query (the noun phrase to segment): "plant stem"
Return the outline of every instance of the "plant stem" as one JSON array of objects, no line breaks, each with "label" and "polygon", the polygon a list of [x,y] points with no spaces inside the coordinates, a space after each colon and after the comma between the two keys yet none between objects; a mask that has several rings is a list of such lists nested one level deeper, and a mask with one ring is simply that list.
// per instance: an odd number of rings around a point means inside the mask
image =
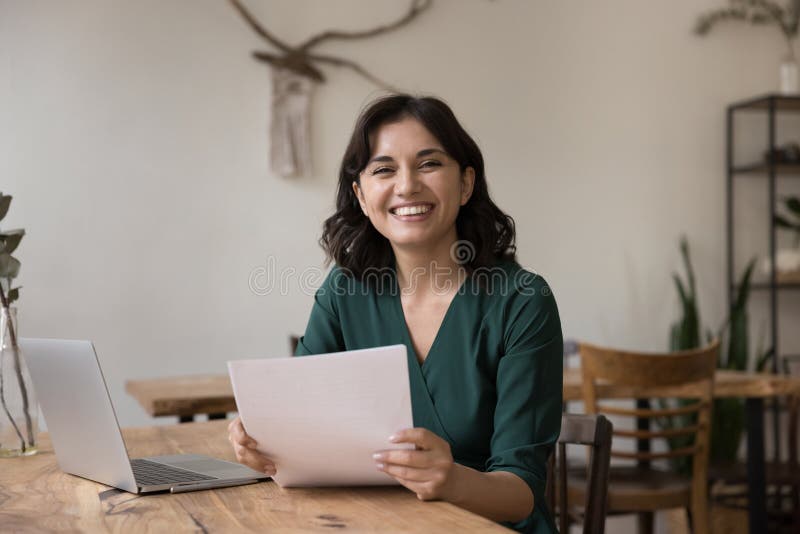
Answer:
[{"label": "plant stem", "polygon": [[30,408],[27,388],[22,376],[20,351],[17,346],[12,346],[12,352],[14,359],[14,367],[19,383],[22,398],[23,408],[23,413],[25,418],[28,441],[28,445],[32,448],[35,444],[35,438],[32,418],[30,412]]},{"label": "plant stem", "polygon": [[8,315],[9,321],[9,334],[11,341],[11,345],[15,347],[17,346],[17,342],[16,335],[13,324],[11,320],[11,315],[8,301],[6,297],[5,292],[0,284],[0,304],[6,311]]},{"label": "plant stem", "polygon": [[0,401],[2,401],[3,409],[15,431],[20,441],[21,452],[25,452],[26,450],[25,440],[19,428],[13,418],[9,410],[5,401],[4,388],[4,382],[2,373],[0,373]]},{"label": "plant stem", "polygon": [[[8,330],[11,343],[11,349],[14,360],[14,366],[22,398],[23,408],[23,414],[25,418],[29,445],[33,446],[35,440],[27,390],[21,371],[21,362],[15,329],[12,319],[11,311],[4,290],[0,284],[0,302],[8,320]],[[2,400],[4,408],[22,441],[22,452],[26,451],[25,443],[10,414],[7,408],[4,396]]]}]

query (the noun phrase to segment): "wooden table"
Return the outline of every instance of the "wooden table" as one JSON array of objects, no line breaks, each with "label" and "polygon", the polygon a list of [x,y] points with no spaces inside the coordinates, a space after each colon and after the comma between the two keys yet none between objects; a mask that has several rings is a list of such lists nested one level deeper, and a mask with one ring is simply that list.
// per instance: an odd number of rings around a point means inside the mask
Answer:
[{"label": "wooden table", "polygon": [[[412,492],[400,487],[356,488],[281,489],[272,481],[247,486],[174,494],[136,495],[60,472],[49,439],[45,433],[41,440],[41,453],[28,458],[0,459],[0,532],[35,532],[60,531],[83,532],[262,532],[279,530],[283,532],[315,531],[468,532],[512,532],[498,524],[450,504],[442,502],[420,502]],[[200,453],[234,461],[224,420],[204,423],[125,429],[123,432],[131,457],[178,453]]]},{"label": "wooden table", "polygon": [[230,381],[227,375],[187,375],[189,376],[126,381],[125,388],[127,393],[134,397],[151,416],[178,416],[181,422],[189,422],[198,414],[209,414],[210,418],[217,418],[219,414],[236,411],[236,406]]},{"label": "wooden table", "polygon": [[[747,468],[749,483],[749,516],[750,532],[758,532],[766,523],[766,492],[764,438],[764,412],[763,399],[771,397],[789,395],[800,395],[800,378],[769,374],[719,370],[715,373],[714,396],[744,398],[747,423]],[[125,390],[138,400],[145,410],[153,416],[179,416],[183,420],[190,420],[197,413],[220,414],[237,411],[228,375],[204,375],[202,376],[127,381]],[[580,370],[572,368],[564,372],[563,396],[565,401],[582,401]],[[634,388],[599,386],[598,391],[601,396],[627,398],[639,396],[648,397],[653,391],[638,391]]]},{"label": "wooden table", "polygon": [[[230,382],[227,375],[197,375],[179,377],[142,380],[130,380],[126,382],[126,391],[137,400],[144,409],[152,416],[192,416],[205,413],[213,414],[217,413],[236,412],[236,407]],[[762,398],[794,394],[800,394],[800,379],[787,377],[779,375],[720,370],[715,373],[714,397]],[[565,401],[575,401],[582,400],[580,370],[575,368],[564,370],[563,396]],[[597,392],[603,396],[629,398],[636,395],[637,391],[633,388],[610,387],[601,385]],[[647,397],[649,392],[637,392]],[[672,392],[681,390],[676,387]]]}]

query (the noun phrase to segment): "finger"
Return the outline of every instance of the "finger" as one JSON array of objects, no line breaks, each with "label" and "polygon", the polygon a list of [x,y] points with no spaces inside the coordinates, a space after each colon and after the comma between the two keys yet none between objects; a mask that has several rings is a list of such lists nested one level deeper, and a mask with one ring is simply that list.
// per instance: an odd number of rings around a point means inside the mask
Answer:
[{"label": "finger", "polygon": [[246,447],[252,449],[256,449],[258,445],[256,441],[246,434],[238,437],[232,437],[232,442],[241,446]]},{"label": "finger", "polygon": [[390,436],[389,441],[393,443],[411,443],[422,449],[432,449],[439,441],[444,441],[435,434],[424,428],[412,428],[401,430]]},{"label": "finger", "polygon": [[237,461],[255,470],[271,475],[276,471],[276,466],[270,459],[254,450],[241,447],[236,452]]},{"label": "finger", "polygon": [[404,465],[410,467],[422,468],[429,467],[432,463],[431,452],[425,451],[406,449],[397,449],[395,450],[387,450],[379,451],[373,454],[373,459],[377,462],[388,464]]},{"label": "finger", "polygon": [[238,436],[242,429],[241,420],[237,417],[228,425],[228,429],[229,437],[234,438],[232,437]]},{"label": "finger", "polygon": [[237,417],[229,427],[229,432],[233,435],[238,437],[243,434],[246,434],[241,420]]},{"label": "finger", "polygon": [[[258,459],[258,463],[262,463],[267,458],[256,450],[246,447],[234,442],[233,448],[236,455],[237,459],[248,458]],[[260,457],[264,456],[263,458]]]},{"label": "finger", "polygon": [[232,425],[232,428],[229,434],[231,441],[249,447],[254,448],[257,446],[257,442],[248,435],[245,431],[240,419],[237,418]]},{"label": "finger", "polygon": [[231,433],[232,432],[234,427],[240,420],[239,416],[237,416],[230,422],[227,428],[229,433]]},{"label": "finger", "polygon": [[392,464],[376,464],[378,469],[398,479],[402,479],[409,482],[425,482],[432,479],[432,475],[428,469],[422,469]]},{"label": "finger", "polygon": [[423,483],[418,482],[392,475],[391,476],[400,484],[412,492],[417,494],[424,489]]},{"label": "finger", "polygon": [[256,441],[246,435],[238,437],[232,434],[229,437],[229,441],[234,445],[245,447],[252,449],[256,449],[258,445]]},{"label": "finger", "polygon": [[237,444],[238,445],[234,445],[234,451],[238,456],[252,458],[256,459],[260,463],[267,463],[274,466],[274,462],[267,456],[256,449],[242,446]]}]

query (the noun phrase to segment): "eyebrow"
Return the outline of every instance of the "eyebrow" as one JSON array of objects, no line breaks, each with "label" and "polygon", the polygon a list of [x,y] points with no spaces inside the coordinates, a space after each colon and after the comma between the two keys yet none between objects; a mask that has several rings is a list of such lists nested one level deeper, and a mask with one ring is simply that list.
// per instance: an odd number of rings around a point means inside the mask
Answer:
[{"label": "eyebrow", "polygon": [[[447,156],[446,152],[440,149],[436,148],[427,148],[419,151],[416,155],[417,158],[423,157],[435,153],[439,153],[443,155]],[[385,155],[381,155],[373,158],[368,161],[367,165],[376,162],[393,162],[394,160],[391,156]]]}]

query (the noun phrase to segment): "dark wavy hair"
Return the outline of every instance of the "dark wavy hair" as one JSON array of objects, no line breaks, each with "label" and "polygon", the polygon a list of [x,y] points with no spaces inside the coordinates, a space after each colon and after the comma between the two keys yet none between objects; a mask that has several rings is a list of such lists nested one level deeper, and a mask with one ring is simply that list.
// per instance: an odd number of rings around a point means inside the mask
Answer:
[{"label": "dark wavy hair", "polygon": [[459,241],[464,243],[464,250],[454,252],[454,258],[470,272],[481,267],[491,267],[503,260],[516,261],[515,228],[513,219],[498,208],[489,195],[485,174],[483,157],[476,143],[459,123],[452,111],[443,101],[433,97],[416,97],[406,94],[394,94],[377,99],[368,105],[359,116],[341,163],[336,201],[336,212],[325,221],[320,244],[326,253],[328,262],[333,261],[346,272],[362,278],[366,269],[380,269],[392,266],[394,258],[389,241],[376,230],[368,218],[364,216],[352,187],[354,181],[360,185],[360,174],[365,168],[372,154],[370,137],[382,125],[410,118],[417,120],[441,143],[447,154],[457,161],[462,175],[467,167],[473,167],[475,174],[475,181],[471,197],[460,209],[455,223]]}]

